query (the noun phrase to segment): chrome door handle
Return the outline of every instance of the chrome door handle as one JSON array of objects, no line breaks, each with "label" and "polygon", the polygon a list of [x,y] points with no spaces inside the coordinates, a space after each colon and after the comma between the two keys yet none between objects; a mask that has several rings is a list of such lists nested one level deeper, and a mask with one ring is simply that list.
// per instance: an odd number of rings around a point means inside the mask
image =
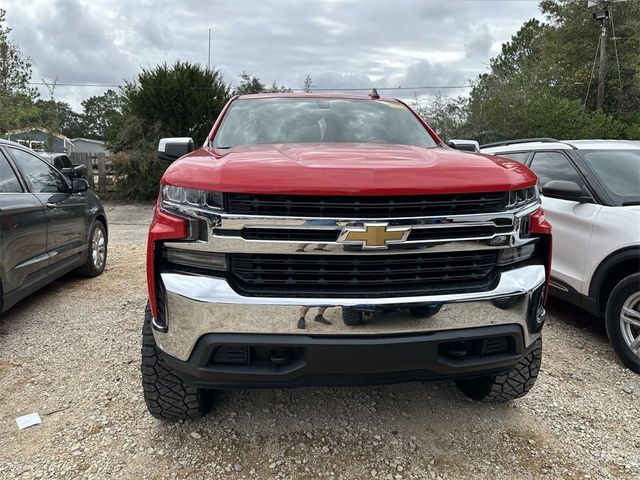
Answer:
[{"label": "chrome door handle", "polygon": [[46,207],[50,209],[54,209],[57,208],[57,204],[56,203],[48,202],[46,203]]}]

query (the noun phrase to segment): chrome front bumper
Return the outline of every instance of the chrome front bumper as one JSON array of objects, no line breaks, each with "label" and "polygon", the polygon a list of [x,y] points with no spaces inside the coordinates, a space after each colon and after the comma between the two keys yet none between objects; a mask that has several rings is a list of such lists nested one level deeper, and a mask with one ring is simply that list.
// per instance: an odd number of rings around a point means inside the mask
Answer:
[{"label": "chrome front bumper", "polygon": [[[541,265],[529,265],[502,273],[496,287],[490,291],[413,297],[365,298],[302,298],[246,297],[235,292],[225,279],[174,273],[162,273],[161,277],[165,290],[165,314],[166,328],[154,330],[155,342],[167,354],[180,360],[188,360],[198,340],[208,333],[281,334],[315,336],[362,336],[367,339],[380,335],[403,335],[502,325],[519,325],[522,329],[525,348],[540,336],[532,326],[532,309],[533,293],[545,283],[545,267]],[[341,306],[369,312],[371,317],[363,325],[349,326],[343,322]],[[429,318],[421,319],[411,316],[407,309],[422,305],[442,305],[441,311]],[[313,322],[318,307],[328,307],[324,315],[332,324],[328,325]],[[306,330],[296,328],[302,306],[311,308],[306,317]],[[497,308],[495,300],[517,298],[510,308]]]}]

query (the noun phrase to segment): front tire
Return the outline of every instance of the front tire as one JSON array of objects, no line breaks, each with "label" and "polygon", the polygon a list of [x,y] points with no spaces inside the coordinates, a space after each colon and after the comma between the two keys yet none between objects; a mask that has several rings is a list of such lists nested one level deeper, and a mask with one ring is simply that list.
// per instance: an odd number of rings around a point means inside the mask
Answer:
[{"label": "front tire", "polygon": [[607,302],[605,318],[607,333],[614,350],[625,365],[635,373],[640,373],[640,274],[632,274],[620,281],[612,291]]},{"label": "front tire", "polygon": [[149,305],[146,306],[143,328],[142,355],[142,363],[141,367],[144,398],[149,413],[156,418],[173,421],[199,418],[207,413],[209,405],[206,391],[186,384],[174,374],[165,361],[162,353],[156,344],[151,327],[152,315]]},{"label": "front tire", "polygon": [[100,220],[96,220],[91,230],[89,242],[86,262],[75,271],[78,275],[86,277],[96,277],[103,273],[106,265],[107,255],[107,239],[106,228]]},{"label": "front tire", "polygon": [[511,369],[504,373],[471,379],[457,380],[456,385],[463,393],[474,400],[483,401],[506,402],[526,395],[532,388],[539,374],[542,356],[542,338],[535,341],[532,349]]}]

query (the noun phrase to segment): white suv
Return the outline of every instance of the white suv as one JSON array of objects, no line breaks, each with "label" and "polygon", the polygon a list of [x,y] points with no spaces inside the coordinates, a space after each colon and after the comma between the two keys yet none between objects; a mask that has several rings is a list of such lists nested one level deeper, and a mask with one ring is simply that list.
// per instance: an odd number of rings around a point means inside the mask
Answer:
[{"label": "white suv", "polygon": [[543,207],[553,229],[553,249],[551,293],[605,319],[609,339],[620,358],[633,372],[640,373],[640,142],[616,140],[587,140],[561,141],[546,138],[507,141],[483,145],[480,152],[508,158],[526,164],[538,175],[543,197]]}]

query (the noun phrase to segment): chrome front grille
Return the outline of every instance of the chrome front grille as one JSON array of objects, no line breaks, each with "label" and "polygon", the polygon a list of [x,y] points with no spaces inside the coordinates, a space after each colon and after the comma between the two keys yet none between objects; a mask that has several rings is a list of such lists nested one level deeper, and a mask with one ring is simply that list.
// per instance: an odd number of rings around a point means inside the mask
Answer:
[{"label": "chrome front grille", "polygon": [[[337,242],[341,229],[334,227],[330,229],[249,227],[245,227],[239,230],[215,228],[213,233],[218,236],[235,236],[246,240],[261,241],[276,241],[322,243]],[[514,228],[510,225],[503,226],[491,225],[463,225],[438,228],[413,228],[408,237],[407,241],[414,242],[438,242],[454,240],[485,239],[490,239],[498,235],[510,235]]]},{"label": "chrome front grille", "polygon": [[267,216],[339,218],[393,218],[422,217],[446,215],[460,215],[490,213],[504,211],[509,197],[507,192],[486,192],[479,193],[439,195],[373,196],[331,196],[230,193],[226,195],[227,211],[232,214]]},{"label": "chrome front grille", "polygon": [[[226,267],[207,271],[205,265],[198,271],[213,277],[223,277],[238,294],[249,297],[320,298],[330,296],[348,298],[385,298],[490,291],[506,268],[497,266],[502,249],[519,247],[537,240],[526,234],[526,218],[540,207],[539,201],[516,208],[505,207],[508,191],[491,194],[474,194],[441,196],[369,197],[321,197],[280,195],[226,194],[226,211],[198,218],[198,240],[165,242],[167,248],[225,255]],[[361,237],[361,229],[384,228],[384,233],[403,230],[408,234],[397,242],[373,249],[368,244],[344,237],[344,233],[356,231],[356,240]],[[467,213],[444,214],[454,211]]]}]

